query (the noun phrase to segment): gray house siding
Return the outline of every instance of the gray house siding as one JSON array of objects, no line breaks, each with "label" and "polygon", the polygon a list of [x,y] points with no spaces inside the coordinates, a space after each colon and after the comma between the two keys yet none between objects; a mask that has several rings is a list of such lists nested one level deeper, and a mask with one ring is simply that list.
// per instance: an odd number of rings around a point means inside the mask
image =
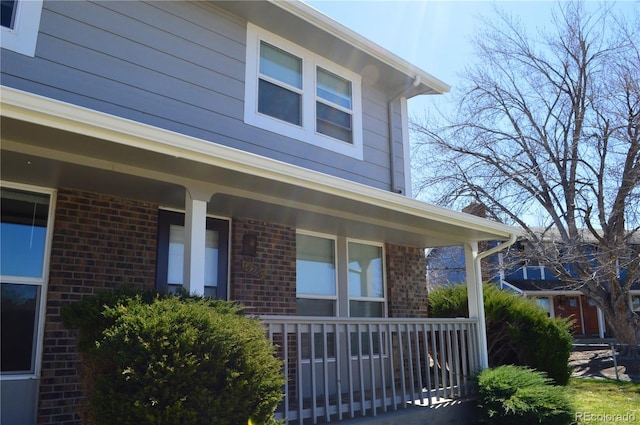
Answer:
[{"label": "gray house siding", "polygon": [[[389,132],[387,111],[389,95],[372,86],[362,85],[364,157],[362,161],[245,124],[243,120],[246,22],[206,3],[174,2],[125,2],[45,1],[35,59],[2,49],[2,84],[8,86],[240,149],[386,190],[391,190]],[[400,146],[394,157],[397,182],[403,182],[403,160],[400,139],[396,141]],[[401,136],[401,117],[397,113],[394,121],[395,133]]]}]

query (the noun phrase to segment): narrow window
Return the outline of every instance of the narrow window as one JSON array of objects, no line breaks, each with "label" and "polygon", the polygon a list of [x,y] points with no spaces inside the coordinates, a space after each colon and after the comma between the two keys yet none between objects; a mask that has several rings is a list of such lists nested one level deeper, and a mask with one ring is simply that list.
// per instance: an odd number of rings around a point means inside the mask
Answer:
[{"label": "narrow window", "polygon": [[45,283],[44,268],[46,252],[49,216],[50,195],[2,187],[1,196],[0,252],[1,288],[1,357],[0,361],[2,373],[35,373],[39,317],[42,287]]},{"label": "narrow window", "polygon": [[320,133],[340,140],[349,143],[353,143],[352,97],[352,93],[351,82],[319,67],[318,66],[316,80],[316,94],[317,98],[316,103],[316,130]]},{"label": "narrow window", "polygon": [[[184,256],[184,214],[180,213],[161,210],[159,214],[158,259],[158,277],[157,288],[163,292],[174,293],[183,286]],[[205,271],[204,296],[225,299],[227,294],[228,222],[224,220],[208,218],[205,239]]]},{"label": "narrow window", "polygon": [[302,126],[302,60],[299,58],[262,41],[260,47],[260,63],[259,68],[260,72],[258,84],[258,112],[298,126]]},{"label": "narrow window", "polygon": [[296,251],[297,313],[306,316],[335,316],[337,312],[336,305],[336,273],[335,250],[335,241],[331,239],[303,234],[297,234]]},{"label": "narrow window", "polygon": [[348,246],[349,284],[349,305],[351,317],[384,317],[385,313],[384,308],[384,300],[383,255],[381,246],[370,245],[353,242],[349,242]]}]

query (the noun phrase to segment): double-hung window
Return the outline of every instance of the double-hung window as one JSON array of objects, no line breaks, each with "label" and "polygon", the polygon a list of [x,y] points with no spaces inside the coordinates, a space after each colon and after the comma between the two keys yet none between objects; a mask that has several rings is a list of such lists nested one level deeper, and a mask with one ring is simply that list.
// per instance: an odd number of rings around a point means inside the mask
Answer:
[{"label": "double-hung window", "polygon": [[355,317],[384,317],[385,306],[383,268],[383,251],[382,246],[360,243],[351,241],[348,243],[349,287],[349,306],[350,316]]},{"label": "double-hung window", "polygon": [[308,234],[298,233],[296,239],[296,273],[297,311],[299,315],[310,316],[337,316],[337,285],[336,262],[336,244],[334,239]]},{"label": "double-hung window", "polygon": [[52,215],[53,193],[33,190],[27,187],[8,187],[4,186],[0,189],[1,197],[0,251],[1,295],[1,356],[0,363],[3,375],[34,375],[38,374],[40,336],[43,319],[42,304],[46,289]]},{"label": "double-hung window", "polygon": [[302,63],[301,59],[261,40],[260,47],[259,78],[258,85],[258,112],[288,123],[298,126],[302,126]]},{"label": "double-hung window", "polygon": [[338,65],[291,42],[254,25],[248,23],[245,87],[245,123],[362,160],[362,127],[361,80],[359,75]]},{"label": "double-hung window", "polygon": [[0,47],[7,49],[29,56],[33,57],[35,52],[43,3],[43,0],[0,0]]},{"label": "double-hung window", "polygon": [[316,131],[320,133],[348,143],[353,143],[353,134],[352,83],[349,81],[320,67],[316,67],[316,92]]}]

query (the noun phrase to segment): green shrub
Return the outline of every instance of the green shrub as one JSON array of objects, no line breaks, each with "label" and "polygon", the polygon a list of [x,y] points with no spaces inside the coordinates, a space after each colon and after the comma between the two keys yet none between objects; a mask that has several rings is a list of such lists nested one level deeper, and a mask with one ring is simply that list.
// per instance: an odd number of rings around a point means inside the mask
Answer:
[{"label": "green shrub", "polygon": [[[244,316],[239,306],[222,301],[173,297],[146,299],[140,296],[131,297],[122,293],[102,295],[66,313],[67,323],[80,330],[79,350],[85,354],[88,370],[92,375],[89,387],[89,415],[93,424],[167,424],[207,424],[218,425],[247,424],[249,419],[256,424],[274,424],[273,413],[282,396],[283,376],[281,371],[282,363],[275,358],[273,348],[265,336],[264,329],[258,321]],[[100,317],[97,325],[86,321],[95,318],[97,310]],[[78,324],[83,311],[87,320]],[[93,345],[86,342],[94,337]]]},{"label": "green shrub", "polygon": [[[570,331],[571,322],[565,319],[551,319],[534,301],[497,288],[493,285],[485,284],[483,287],[489,363],[490,368],[506,364],[525,366],[545,372],[556,384],[566,385],[571,374],[571,370],[568,363],[572,347],[572,337]],[[453,285],[439,288],[429,294],[430,309],[434,317],[461,317],[468,316],[467,285]]]},{"label": "green shrub", "polygon": [[575,412],[567,395],[564,387],[551,385],[551,381],[542,373],[523,367],[508,365],[482,371],[477,378],[479,391],[478,404],[482,412],[481,421],[488,424],[511,425],[531,424],[562,425],[571,424],[575,417]]}]

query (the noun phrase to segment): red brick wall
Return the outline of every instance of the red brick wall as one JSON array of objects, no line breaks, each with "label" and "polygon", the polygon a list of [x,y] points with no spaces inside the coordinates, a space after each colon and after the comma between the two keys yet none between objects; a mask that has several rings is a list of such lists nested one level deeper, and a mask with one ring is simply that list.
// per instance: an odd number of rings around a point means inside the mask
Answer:
[{"label": "red brick wall", "polygon": [[[234,218],[232,222],[231,251],[231,290],[230,299],[240,302],[247,307],[247,312],[251,314],[266,315],[294,315],[296,311],[296,232],[295,228],[272,223],[266,223],[240,218]],[[257,243],[255,256],[243,255],[242,247],[243,237],[247,234],[255,234]]]},{"label": "red brick wall", "polygon": [[386,244],[385,248],[387,260],[387,300],[389,317],[408,318],[424,318],[428,316],[428,301],[426,279],[426,261],[423,249],[390,244]]},{"label": "red brick wall", "polygon": [[63,305],[77,301],[104,288],[111,288],[127,283],[140,288],[149,289],[154,287],[156,263],[157,205],[149,203],[123,199],[112,196],[66,189],[60,189],[57,198],[50,265],[50,275],[47,296],[38,424],[81,424],[78,414],[84,400],[77,374],[78,361],[73,334],[63,327],[60,318],[60,309]]}]

